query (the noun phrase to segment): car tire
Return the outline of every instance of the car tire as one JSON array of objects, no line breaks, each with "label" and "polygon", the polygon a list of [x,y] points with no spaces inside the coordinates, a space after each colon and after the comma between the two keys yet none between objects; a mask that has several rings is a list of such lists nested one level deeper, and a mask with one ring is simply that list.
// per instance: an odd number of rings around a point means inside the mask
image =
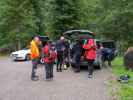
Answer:
[{"label": "car tire", "polygon": [[25,58],[26,61],[30,61],[31,59],[31,58],[30,54],[27,54]]}]

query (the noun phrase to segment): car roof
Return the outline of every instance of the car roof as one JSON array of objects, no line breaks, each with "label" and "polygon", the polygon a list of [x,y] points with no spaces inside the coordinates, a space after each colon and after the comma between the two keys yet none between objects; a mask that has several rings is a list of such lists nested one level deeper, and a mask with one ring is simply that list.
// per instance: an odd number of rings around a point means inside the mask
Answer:
[{"label": "car roof", "polygon": [[70,31],[66,31],[64,34],[64,35],[67,34],[77,32],[89,33],[93,34],[91,33],[94,33],[88,30],[68,30]]}]

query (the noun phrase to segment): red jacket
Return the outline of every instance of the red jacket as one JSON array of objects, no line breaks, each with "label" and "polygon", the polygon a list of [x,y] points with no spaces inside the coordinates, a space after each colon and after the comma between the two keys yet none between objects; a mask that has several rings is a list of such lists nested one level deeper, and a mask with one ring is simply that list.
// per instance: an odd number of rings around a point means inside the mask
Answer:
[{"label": "red jacket", "polygon": [[48,45],[47,45],[43,48],[43,52],[45,56],[44,58],[44,62],[47,63],[54,63],[55,60],[57,56],[57,54],[54,50],[50,50]]},{"label": "red jacket", "polygon": [[94,40],[95,39],[89,39],[87,43],[88,44],[83,45],[83,47],[85,50],[85,55],[86,59],[91,60],[95,60],[96,56],[96,46]]}]

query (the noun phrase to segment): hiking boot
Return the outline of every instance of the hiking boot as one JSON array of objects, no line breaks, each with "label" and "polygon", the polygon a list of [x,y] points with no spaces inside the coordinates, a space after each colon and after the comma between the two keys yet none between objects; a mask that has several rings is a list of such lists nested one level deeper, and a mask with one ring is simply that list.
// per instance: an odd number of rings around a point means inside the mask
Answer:
[{"label": "hiking boot", "polygon": [[37,76],[33,77],[31,77],[31,80],[34,81],[38,81],[39,79],[39,77]]},{"label": "hiking boot", "polygon": [[59,72],[62,72],[62,69],[59,69]]},{"label": "hiking boot", "polygon": [[88,78],[93,78],[93,75],[90,75],[89,73]]},{"label": "hiking boot", "polygon": [[58,68],[56,71],[59,72],[60,72]]}]

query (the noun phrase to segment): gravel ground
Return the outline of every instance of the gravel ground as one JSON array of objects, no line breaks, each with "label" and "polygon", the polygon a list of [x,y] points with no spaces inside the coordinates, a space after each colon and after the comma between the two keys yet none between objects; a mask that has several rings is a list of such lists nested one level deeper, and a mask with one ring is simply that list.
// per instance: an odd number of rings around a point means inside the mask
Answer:
[{"label": "gravel ground", "polygon": [[87,71],[83,71],[77,74],[75,73],[70,69],[66,71],[64,71],[60,73],[54,72],[55,77],[53,81],[49,81],[49,82],[44,80],[44,70],[43,66],[39,66],[38,69],[39,81],[34,82],[30,80],[31,68],[31,63],[29,62],[14,62],[12,61],[8,58],[0,58],[0,70],[1,68],[0,75],[0,100],[109,100],[109,98],[106,84],[105,84],[108,78],[109,76],[110,78],[111,73],[108,69],[104,69],[95,71],[94,76],[92,79],[88,79],[87,76]]}]

